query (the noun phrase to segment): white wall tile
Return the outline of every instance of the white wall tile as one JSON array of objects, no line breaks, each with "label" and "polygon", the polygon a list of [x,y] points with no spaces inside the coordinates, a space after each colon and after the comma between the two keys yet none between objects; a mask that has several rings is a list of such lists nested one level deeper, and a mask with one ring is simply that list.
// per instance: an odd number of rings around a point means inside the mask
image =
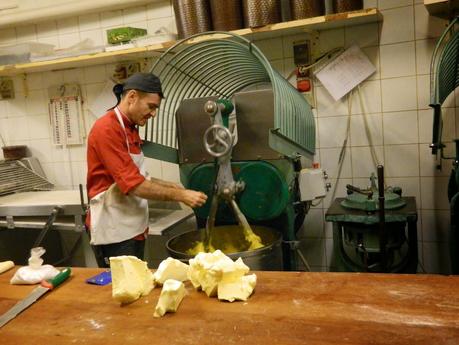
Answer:
[{"label": "white wall tile", "polygon": [[432,134],[433,114],[433,110],[419,110],[418,112],[419,126],[419,142],[422,143],[431,143],[432,141]]},{"label": "white wall tile", "polygon": [[21,117],[26,116],[27,112],[26,100],[24,96],[24,94],[16,92],[15,97],[14,99],[8,101],[7,104],[7,109],[8,117]]},{"label": "white wall tile", "polygon": [[263,40],[257,40],[253,43],[261,50],[268,60],[272,60],[281,59],[283,58],[283,47],[282,38],[278,37],[280,38],[267,39]]},{"label": "white wall tile", "polygon": [[87,84],[86,86],[87,100],[86,98],[87,104],[92,104],[92,103],[103,90],[105,83],[103,82],[99,83],[97,83]]},{"label": "white wall tile", "polygon": [[54,180],[56,185],[64,187],[65,189],[69,189],[73,187],[73,182],[72,184],[73,176],[73,171],[71,167],[68,162],[56,162],[58,163],[53,163],[54,169]]},{"label": "white wall tile", "polygon": [[29,139],[33,140],[38,139],[47,139],[50,137],[50,133],[49,118],[48,114],[41,114],[43,115],[29,116],[27,118],[27,125],[28,127]]},{"label": "white wall tile", "polygon": [[30,137],[27,124],[28,120],[27,116],[18,116],[14,117],[8,118],[6,123],[7,127],[8,134],[6,139],[8,143],[14,142],[25,141],[29,139]]},{"label": "white wall tile", "polygon": [[79,31],[78,21],[78,17],[69,17],[71,18],[66,18],[57,20],[57,27],[58,35],[62,35],[75,33]]},{"label": "white wall tile", "polygon": [[450,172],[450,168],[445,165],[445,162],[443,162],[443,166],[440,171],[437,167],[439,162],[434,154],[433,156],[431,149],[428,144],[419,144],[420,160],[420,176],[449,176]]},{"label": "white wall tile", "polygon": [[319,128],[319,138],[320,148],[335,147],[340,147],[342,146],[347,134],[348,118],[346,117],[325,117],[323,118],[318,118]]},{"label": "white wall tile", "polygon": [[46,97],[47,97],[47,91],[48,87],[62,84],[64,81],[63,72],[61,71],[54,71],[50,72],[46,72],[43,74],[43,78]]},{"label": "white wall tile", "polygon": [[450,215],[449,211],[437,210],[422,210],[421,213],[422,225],[423,241],[428,242],[448,242],[449,238],[450,230]]},{"label": "white wall tile", "polygon": [[147,27],[148,33],[153,34],[157,31],[160,30],[166,30],[166,32],[168,32],[172,34],[177,34],[177,29],[175,23],[174,18],[170,17],[163,17],[165,18],[161,18],[151,19],[147,20]]},{"label": "white wall tile", "polygon": [[382,146],[375,146],[374,149],[375,158],[376,162],[374,162],[372,154],[370,147],[352,147],[352,175],[355,179],[355,177],[369,177],[372,173],[376,173],[377,169],[376,168],[378,164],[384,164],[384,155]]},{"label": "white wall tile", "polygon": [[79,29],[80,31],[84,31],[98,29],[100,28],[100,18],[99,13],[88,13],[90,14],[85,14],[78,17]]},{"label": "white wall tile", "polygon": [[27,25],[25,26],[20,26],[16,28],[17,43],[18,42],[23,42],[36,41],[37,39],[37,35],[36,26],[34,25]]},{"label": "white wall tile", "polygon": [[379,10],[389,9],[394,8],[405,6],[412,5],[413,1],[414,0],[380,0],[379,3],[379,7],[378,5]]},{"label": "white wall tile", "polygon": [[0,44],[4,45],[11,44],[15,44],[16,42],[16,30],[13,28],[2,28],[4,29],[0,29]]},{"label": "white wall tile", "polygon": [[340,47],[344,47],[345,43],[344,38],[344,29],[341,28],[339,29],[326,30],[319,32],[319,52],[325,53],[335,48]]},{"label": "white wall tile", "polygon": [[117,10],[115,11],[110,11],[102,12],[100,15],[100,19],[101,27],[105,28],[112,27],[122,26],[124,24],[121,10]]},{"label": "white wall tile", "polygon": [[69,156],[71,161],[74,162],[86,162],[86,149],[85,145],[74,145],[66,147],[69,151]]},{"label": "white wall tile", "polygon": [[383,116],[384,138],[384,142],[386,145],[397,144],[401,144],[418,143],[418,128],[417,111],[404,111],[406,112],[384,113]]},{"label": "white wall tile", "polygon": [[175,164],[167,162],[162,162],[162,175],[164,180],[177,183],[180,183],[180,177],[179,168],[177,164]]},{"label": "white wall tile", "polygon": [[[338,163],[341,148],[332,148],[328,149],[324,148],[321,151],[321,166],[327,173],[330,178],[338,178],[339,162]],[[351,152],[350,148],[346,148],[345,153],[344,160],[342,164],[340,178],[352,178],[351,157]]]},{"label": "white wall tile", "polygon": [[105,66],[103,65],[97,65],[95,66],[89,66],[84,68],[83,71],[84,76],[86,83],[90,84],[93,83],[98,83],[105,82],[107,81]]},{"label": "white wall tile", "polygon": [[380,46],[381,78],[387,78],[409,76],[416,74],[415,61],[415,46],[414,42],[405,42],[401,43],[391,44]]},{"label": "white wall tile", "polygon": [[75,83],[80,84],[80,85],[85,83],[84,73],[82,68],[75,68],[77,69],[72,69],[64,70],[63,72],[64,78],[64,82],[67,83]]},{"label": "white wall tile", "polygon": [[427,74],[423,75],[417,75],[417,99],[418,109],[432,109],[429,107],[430,101],[430,76]]},{"label": "white wall tile", "polygon": [[380,24],[381,29],[380,45],[387,44],[414,40],[414,15],[413,6],[408,6],[386,10],[382,10],[383,20]]},{"label": "white wall tile", "polygon": [[[386,185],[394,187],[400,187],[402,190],[402,196],[406,196],[415,197],[416,201],[416,205],[417,209],[421,209],[421,204],[420,181],[420,177],[389,177],[385,179]],[[420,232],[420,228],[417,230]],[[420,223],[418,226],[420,227]]]},{"label": "white wall tile", "polygon": [[133,7],[122,10],[124,23],[126,25],[137,22],[144,21],[146,22],[147,18],[147,15],[146,6],[139,6],[137,7]]},{"label": "white wall tile", "polygon": [[45,139],[42,139],[30,140],[30,145],[29,150],[31,151],[31,155],[37,158],[42,166],[45,164],[50,163],[52,162],[51,155],[51,146],[50,142],[49,137]]},{"label": "white wall tile", "polygon": [[51,36],[39,38],[36,40],[40,43],[50,44],[54,46],[53,49],[58,49],[59,47],[59,38],[56,34],[55,36]]},{"label": "white wall tile", "polygon": [[317,109],[319,117],[330,116],[344,115],[348,115],[348,106],[347,97],[344,97],[338,101],[335,101],[325,88],[320,86],[316,86],[315,91],[316,91]]},{"label": "white wall tile", "polygon": [[[355,88],[352,94],[352,114],[361,114],[365,113],[369,114],[376,113],[380,113],[382,109],[381,98],[381,84],[380,80],[369,80],[363,82]],[[363,110],[361,104],[361,100],[363,104]],[[360,91],[362,100],[359,95]]]},{"label": "white wall tile", "polygon": [[45,92],[42,90],[32,90],[34,91],[30,91],[28,96],[26,99],[26,107],[27,115],[30,116],[36,114],[41,114],[48,113],[48,102],[45,96],[46,96]]},{"label": "white wall tile", "polygon": [[422,39],[438,37],[442,34],[445,29],[447,25],[447,19],[442,19],[436,16],[431,16],[423,4],[419,4],[414,6],[415,12],[415,40]]},{"label": "white wall tile", "polygon": [[24,75],[25,80],[28,90],[39,90],[43,88],[43,74],[38,72],[36,73],[31,73]]},{"label": "white wall tile", "polygon": [[305,218],[302,228],[298,231],[297,236],[299,239],[304,238],[324,238],[324,228],[323,209],[310,209]]},{"label": "white wall tile", "polygon": [[163,178],[162,174],[162,170],[161,168],[162,162],[158,160],[146,157],[145,160],[146,172],[147,170],[151,177],[162,179]]},{"label": "white wall tile", "polygon": [[48,21],[37,24],[36,28],[37,32],[37,38],[43,38],[57,36],[58,34],[56,21]]},{"label": "white wall tile", "polygon": [[93,46],[101,46],[105,45],[104,36],[102,35],[102,31],[99,29],[93,29],[95,30],[81,31],[80,32],[80,40],[83,41],[89,39],[91,43],[92,41]]},{"label": "white wall tile", "polygon": [[[328,209],[333,201],[337,198],[345,197],[347,196],[346,187],[347,184],[353,184],[352,179],[346,178],[342,178],[338,180],[331,178],[327,181],[331,183],[331,188],[324,199],[323,200],[322,204],[325,209]],[[334,190],[335,192],[333,196],[333,194]]]},{"label": "white wall tile", "polygon": [[432,57],[433,52],[437,41],[436,39],[424,39],[415,41],[416,45],[416,60],[417,74],[430,74],[430,65]]},{"label": "white wall tile", "polygon": [[371,75],[368,79],[369,80],[380,79],[380,61],[379,46],[375,46],[377,47],[366,47],[361,49],[375,67],[376,68],[376,72]]},{"label": "white wall tile", "polygon": [[345,28],[345,43],[346,47],[351,46],[349,45],[355,44],[362,48],[372,46],[377,46],[379,38],[379,28],[378,23],[372,23],[356,26],[350,26]]},{"label": "white wall tile", "polygon": [[408,145],[385,145],[385,169],[387,177],[412,177],[419,176],[419,159],[418,144],[412,144]]},{"label": "white wall tile", "polygon": [[64,34],[58,36],[59,42],[59,48],[61,49],[70,47],[80,43],[80,39],[79,32],[74,33]]},{"label": "white wall tile", "polygon": [[328,237],[325,241],[326,260],[327,266],[327,271],[330,270],[335,269],[335,268],[331,266],[334,264],[334,254],[335,256],[334,250],[334,246],[333,239],[328,239]]},{"label": "white wall tile", "polygon": [[364,115],[353,115],[351,118],[351,146],[367,146],[370,144],[370,140],[367,135],[367,131],[365,127],[365,121],[368,125],[369,135],[370,135],[372,144],[375,145],[382,145],[383,143],[382,118],[382,114],[367,114],[366,117],[366,122]]},{"label": "white wall tile", "polygon": [[171,17],[174,15],[173,11],[173,7],[172,7],[170,2],[168,1],[162,1],[160,2],[155,2],[151,4],[147,5],[147,18],[150,19],[160,18],[167,17]]},{"label": "white wall tile", "polygon": [[421,185],[421,205],[423,209],[444,210],[449,210],[449,205],[447,197],[447,191],[448,177],[420,177]]},{"label": "white wall tile", "polygon": [[416,77],[403,77],[401,78],[385,79],[381,80],[383,112],[388,112],[408,110],[417,110],[416,83]]},{"label": "white wall tile", "polygon": [[0,100],[0,119],[9,117],[8,116],[8,111],[7,113],[8,106],[8,102],[10,101],[4,100]]},{"label": "white wall tile", "polygon": [[300,244],[300,249],[305,257],[305,258],[310,266],[326,266],[325,243],[325,239],[303,239]]}]

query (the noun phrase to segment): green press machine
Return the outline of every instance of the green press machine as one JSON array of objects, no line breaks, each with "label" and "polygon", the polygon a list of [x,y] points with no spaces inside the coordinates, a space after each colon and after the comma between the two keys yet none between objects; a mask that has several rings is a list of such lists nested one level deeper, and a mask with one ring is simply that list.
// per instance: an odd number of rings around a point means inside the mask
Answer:
[{"label": "green press machine", "polygon": [[450,23],[438,41],[432,57],[430,71],[430,90],[431,94],[430,105],[433,109],[433,131],[431,148],[432,154],[436,156],[437,168],[442,170],[442,162],[445,158],[453,162],[448,185],[448,199],[450,203],[451,219],[451,226],[449,239],[450,245],[451,271],[454,274],[459,274],[459,175],[459,139],[455,139],[453,149],[454,155],[448,156],[444,153],[447,146],[442,140],[443,121],[442,112],[442,105],[447,98],[459,85],[459,20],[457,16]]},{"label": "green press machine", "polygon": [[298,179],[301,169],[312,165],[312,159],[315,152],[315,124],[311,109],[307,101],[290,83],[274,70],[259,49],[247,39],[227,32],[213,32],[192,36],[177,43],[162,54],[150,70],[161,79],[165,96],[156,117],[146,125],[143,152],[148,157],[179,164],[180,178],[185,187],[205,192],[210,197],[204,206],[194,210],[199,228],[205,228],[207,219],[212,217],[216,225],[236,224],[239,220],[238,211],[250,224],[268,226],[281,232],[283,240],[283,265],[286,270],[297,269],[297,256],[303,259],[298,247],[296,233],[302,224],[310,203],[306,200],[301,200]]}]

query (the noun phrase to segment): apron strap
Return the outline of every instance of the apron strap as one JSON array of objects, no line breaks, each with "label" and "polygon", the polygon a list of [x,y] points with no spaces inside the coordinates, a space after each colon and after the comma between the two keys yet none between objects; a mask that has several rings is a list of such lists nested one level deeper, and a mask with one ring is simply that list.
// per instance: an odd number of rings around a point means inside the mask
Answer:
[{"label": "apron strap", "polygon": [[125,134],[126,142],[129,155],[130,153],[129,143],[128,139],[127,132],[126,133],[124,122],[122,120],[121,113],[118,107],[115,107],[114,110],[118,120],[121,126],[122,127]]}]

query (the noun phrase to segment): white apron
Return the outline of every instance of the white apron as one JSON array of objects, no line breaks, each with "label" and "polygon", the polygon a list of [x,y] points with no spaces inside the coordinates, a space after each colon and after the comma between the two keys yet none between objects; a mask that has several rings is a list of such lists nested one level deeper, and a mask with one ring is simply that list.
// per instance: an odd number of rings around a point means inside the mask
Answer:
[{"label": "white apron", "polygon": [[[91,245],[99,245],[117,243],[133,238],[138,235],[143,233],[147,227],[149,219],[148,204],[148,200],[132,195],[126,195],[122,193],[118,186],[114,183],[105,191],[98,194],[90,200]],[[143,176],[147,177],[147,173],[144,166],[144,156],[142,152],[139,154],[131,154],[129,148],[129,144],[125,127],[118,108],[116,106],[115,111],[118,120],[124,130],[129,154]]]}]

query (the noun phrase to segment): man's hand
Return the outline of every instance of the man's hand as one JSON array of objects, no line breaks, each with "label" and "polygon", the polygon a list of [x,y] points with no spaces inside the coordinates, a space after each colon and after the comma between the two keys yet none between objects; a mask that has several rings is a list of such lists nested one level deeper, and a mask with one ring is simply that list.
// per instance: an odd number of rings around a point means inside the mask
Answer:
[{"label": "man's hand", "polygon": [[184,189],[183,192],[183,198],[181,201],[187,205],[193,208],[202,206],[206,201],[207,199],[207,195],[201,192],[196,191],[192,190]]}]

